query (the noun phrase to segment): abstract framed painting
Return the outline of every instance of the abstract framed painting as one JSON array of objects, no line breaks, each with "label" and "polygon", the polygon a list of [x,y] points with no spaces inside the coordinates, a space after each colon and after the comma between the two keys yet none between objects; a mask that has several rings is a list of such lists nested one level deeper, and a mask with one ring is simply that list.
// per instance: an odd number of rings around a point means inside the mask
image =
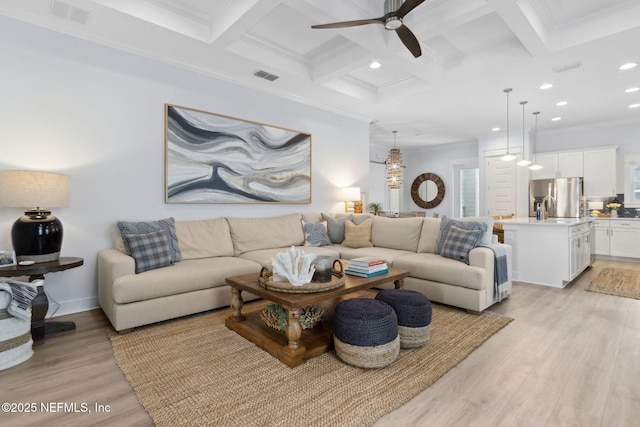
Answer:
[{"label": "abstract framed painting", "polygon": [[296,204],[311,203],[311,134],[169,104],[165,104],[165,203],[283,203]]}]

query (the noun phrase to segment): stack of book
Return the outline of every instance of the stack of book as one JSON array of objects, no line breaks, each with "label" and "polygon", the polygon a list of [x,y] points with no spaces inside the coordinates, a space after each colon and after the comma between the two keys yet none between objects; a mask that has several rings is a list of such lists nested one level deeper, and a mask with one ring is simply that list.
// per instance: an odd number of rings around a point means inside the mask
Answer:
[{"label": "stack of book", "polygon": [[352,275],[363,277],[370,277],[388,273],[388,266],[385,260],[372,257],[359,257],[349,261],[348,267],[346,268],[345,273]]}]

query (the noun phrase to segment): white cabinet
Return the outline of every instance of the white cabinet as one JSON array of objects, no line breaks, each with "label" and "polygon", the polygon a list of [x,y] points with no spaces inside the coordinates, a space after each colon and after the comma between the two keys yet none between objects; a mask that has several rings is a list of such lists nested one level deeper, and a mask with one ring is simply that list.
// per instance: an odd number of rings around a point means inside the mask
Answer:
[{"label": "white cabinet", "polygon": [[558,153],[551,153],[549,154],[536,154],[534,160],[536,164],[540,165],[543,168],[534,172],[534,179],[545,179],[556,178],[557,173],[558,169]]},{"label": "white cabinet", "polygon": [[590,265],[591,258],[590,237],[590,220],[572,220],[568,223],[555,220],[537,221],[527,218],[518,218],[511,220],[501,221],[504,231],[504,242],[512,246],[513,255],[512,262],[512,276],[513,280],[556,287],[564,287]]},{"label": "white cabinet", "polygon": [[586,197],[595,196],[615,196],[616,192],[617,167],[619,162],[616,148],[605,148],[607,149],[590,150],[584,151],[584,193]]},{"label": "white cabinet", "polygon": [[574,152],[564,152],[539,154],[535,156],[535,162],[543,168],[534,172],[534,179],[562,178],[571,177],[583,177],[583,151],[576,151]]},{"label": "white cabinet", "polygon": [[593,220],[595,241],[594,248],[595,255],[602,256],[633,258],[640,258],[640,228],[640,220],[628,219],[621,219],[603,220]]},{"label": "white cabinet", "polygon": [[599,255],[610,255],[609,220],[594,220],[592,224],[594,231],[594,254]]},{"label": "white cabinet", "polygon": [[569,259],[570,263],[569,272],[569,280],[572,280],[581,272],[590,265],[590,254],[591,250],[590,243],[590,233],[589,224],[582,224],[570,227],[569,235],[570,233]]},{"label": "white cabinet", "polygon": [[610,255],[618,257],[640,258],[640,221],[632,220],[611,220],[609,229],[610,245]]}]

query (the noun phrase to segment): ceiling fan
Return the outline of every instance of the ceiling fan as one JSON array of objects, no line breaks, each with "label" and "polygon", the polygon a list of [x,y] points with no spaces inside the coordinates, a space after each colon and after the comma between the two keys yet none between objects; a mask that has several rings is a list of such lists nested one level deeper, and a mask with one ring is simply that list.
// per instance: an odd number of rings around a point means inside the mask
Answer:
[{"label": "ceiling fan", "polygon": [[372,24],[383,24],[386,30],[395,30],[402,42],[413,55],[416,58],[422,54],[419,42],[415,36],[403,23],[403,18],[410,12],[426,0],[407,0],[403,2],[402,0],[385,0],[384,7],[385,15],[379,18],[348,21],[318,25],[314,25],[310,28],[316,29],[333,28],[342,28]]}]

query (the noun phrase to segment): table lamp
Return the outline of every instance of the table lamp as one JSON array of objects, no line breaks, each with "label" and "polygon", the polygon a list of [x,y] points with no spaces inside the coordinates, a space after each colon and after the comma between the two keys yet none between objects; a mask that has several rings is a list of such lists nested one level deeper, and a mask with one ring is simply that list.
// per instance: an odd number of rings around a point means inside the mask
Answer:
[{"label": "table lamp", "polygon": [[362,213],[362,203],[360,200],[360,187],[347,187],[343,189],[345,202],[345,213]]},{"label": "table lamp", "polygon": [[0,174],[0,205],[7,207],[13,207],[30,208],[13,225],[11,234],[13,247],[18,262],[31,261],[38,263],[58,260],[60,253],[63,235],[62,223],[48,209],[56,207],[69,207],[69,198],[70,176],[62,174],[36,171],[16,170],[2,170]]}]

